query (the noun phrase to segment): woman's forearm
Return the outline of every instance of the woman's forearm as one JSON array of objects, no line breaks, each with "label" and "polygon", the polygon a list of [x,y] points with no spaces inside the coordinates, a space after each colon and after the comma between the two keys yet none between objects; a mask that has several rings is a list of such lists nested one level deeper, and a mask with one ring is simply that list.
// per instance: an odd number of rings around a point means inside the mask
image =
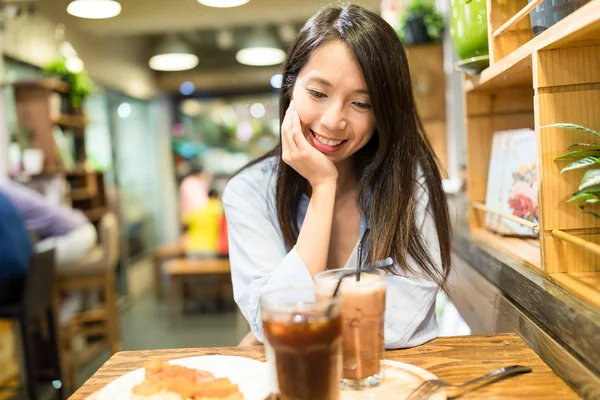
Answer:
[{"label": "woman's forearm", "polygon": [[328,256],[337,184],[334,182],[325,184],[313,188],[312,194],[304,221],[302,225],[296,245],[296,250],[312,276],[326,269]]}]

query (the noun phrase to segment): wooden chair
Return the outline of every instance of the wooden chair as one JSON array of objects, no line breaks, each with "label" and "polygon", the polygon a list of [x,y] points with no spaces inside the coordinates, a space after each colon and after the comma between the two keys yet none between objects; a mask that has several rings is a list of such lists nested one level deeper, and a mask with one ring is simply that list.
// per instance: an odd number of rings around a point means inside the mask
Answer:
[{"label": "wooden chair", "polygon": [[164,293],[162,279],[161,267],[164,262],[169,259],[183,257],[185,256],[185,250],[183,244],[176,243],[162,245],[156,248],[153,253],[154,286],[154,292],[157,299],[162,298]]},{"label": "wooden chair", "polygon": [[[17,321],[20,330],[23,361],[22,369],[26,380],[26,398],[32,400],[49,397],[50,392],[59,399],[63,399],[63,389],[60,385],[57,390],[49,382],[60,380],[62,376],[57,337],[55,327],[55,319],[51,305],[52,285],[54,274],[54,250],[33,254],[30,267],[25,278],[21,297],[14,303],[0,306],[0,319],[11,319]],[[6,389],[12,392],[12,389],[21,389],[12,387]],[[42,382],[47,384],[41,386]]]},{"label": "wooden chair", "polygon": [[[54,303],[57,315],[60,309],[60,299],[64,292],[83,290],[83,291],[98,290],[103,293],[104,301],[100,308],[79,313],[68,325],[59,330],[61,354],[66,375],[65,380],[71,390],[75,388],[77,364],[87,361],[107,345],[113,354],[121,350],[121,343],[115,283],[116,277],[116,267],[119,253],[118,240],[118,225],[116,217],[113,213],[107,213],[102,218],[99,224],[100,243],[91,251],[89,255],[79,262],[60,267],[60,272],[56,279],[54,294]],[[98,339],[93,346],[88,349],[88,354],[79,359],[74,353],[71,344],[74,335],[81,335],[87,338]]]}]

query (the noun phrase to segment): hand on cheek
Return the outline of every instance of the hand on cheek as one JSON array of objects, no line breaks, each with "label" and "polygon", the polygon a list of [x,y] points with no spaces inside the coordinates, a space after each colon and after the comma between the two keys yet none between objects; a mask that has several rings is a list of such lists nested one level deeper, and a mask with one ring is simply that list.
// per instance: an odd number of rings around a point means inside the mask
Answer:
[{"label": "hand on cheek", "polygon": [[337,168],[331,160],[313,147],[307,140],[303,132],[300,119],[295,107],[295,102],[292,100],[284,118],[281,129],[282,145],[282,157],[283,161],[294,169],[310,183],[313,189],[318,185],[336,183],[338,176]]}]

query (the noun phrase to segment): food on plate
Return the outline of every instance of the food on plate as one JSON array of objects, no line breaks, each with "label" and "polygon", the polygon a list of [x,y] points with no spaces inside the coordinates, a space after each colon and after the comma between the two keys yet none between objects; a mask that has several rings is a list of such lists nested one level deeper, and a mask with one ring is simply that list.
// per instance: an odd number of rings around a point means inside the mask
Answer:
[{"label": "food on plate", "polygon": [[132,389],[132,400],[243,400],[243,396],[236,385],[226,378],[216,378],[209,372],[176,365],[172,365],[165,361],[153,360],[144,364],[146,372],[144,381]]}]

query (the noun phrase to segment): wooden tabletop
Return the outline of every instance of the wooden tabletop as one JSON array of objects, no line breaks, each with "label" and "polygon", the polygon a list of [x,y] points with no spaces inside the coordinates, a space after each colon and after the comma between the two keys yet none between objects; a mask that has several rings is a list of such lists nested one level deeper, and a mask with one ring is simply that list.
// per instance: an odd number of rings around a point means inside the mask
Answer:
[{"label": "wooden tabletop", "polygon": [[225,274],[230,272],[230,264],[228,258],[176,258],[167,261],[163,267],[163,271],[169,276],[180,275],[190,275],[213,274]]},{"label": "wooden tabletop", "polygon": [[[519,398],[531,400],[544,399],[575,399],[579,398],[516,334],[500,334],[498,335],[479,335],[439,338],[415,348],[386,351],[386,358],[412,364],[430,371],[438,377],[451,383],[461,383],[501,367],[518,364],[532,368],[532,372],[503,380],[462,396],[461,399],[514,399]],[[263,346],[235,347],[134,351],[121,352],[112,356],[70,399],[81,400],[98,391],[111,381],[128,372],[142,367],[144,362],[150,359],[168,360],[193,356],[210,355],[238,355],[264,361]]]}]

